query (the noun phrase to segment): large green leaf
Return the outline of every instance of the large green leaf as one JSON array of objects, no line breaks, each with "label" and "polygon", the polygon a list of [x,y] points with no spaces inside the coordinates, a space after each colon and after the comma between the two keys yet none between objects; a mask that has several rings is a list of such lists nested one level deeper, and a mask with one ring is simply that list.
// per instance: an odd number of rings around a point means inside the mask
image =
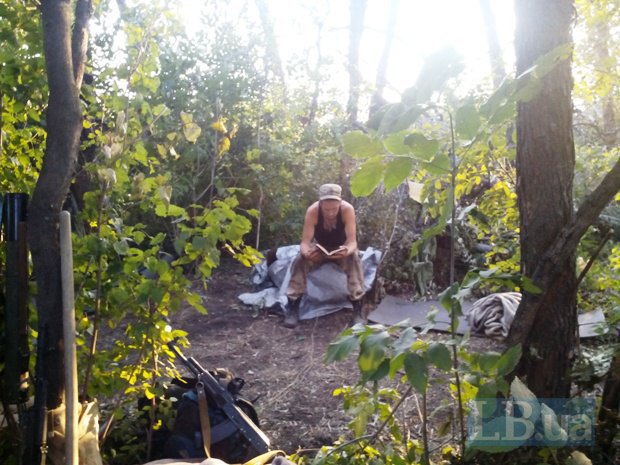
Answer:
[{"label": "large green leaf", "polygon": [[326,354],[325,360],[327,363],[344,360],[349,354],[359,346],[357,335],[347,334],[341,336],[335,341],[329,344]]},{"label": "large green leaf", "polygon": [[427,139],[422,133],[411,133],[405,137],[404,143],[408,146],[416,158],[425,161],[430,161],[436,154],[440,146],[439,141],[432,139]]},{"label": "large green leaf", "polygon": [[410,174],[413,168],[413,159],[406,157],[399,157],[390,161],[385,169],[384,184],[386,189],[390,190],[400,185]]},{"label": "large green leaf", "polygon": [[452,359],[450,351],[446,345],[438,342],[431,343],[426,351],[427,361],[435,366],[441,370],[446,371],[450,371],[452,367]]},{"label": "large green leaf", "polygon": [[352,131],[342,135],[342,140],[345,152],[352,156],[360,158],[366,158],[375,156],[383,153],[383,145],[381,141],[366,134],[360,131]]},{"label": "large green leaf", "polygon": [[522,355],[522,348],[521,344],[518,344],[512,347],[511,347],[503,353],[497,364],[498,375],[503,376],[507,375],[512,372],[517,365]]},{"label": "large green leaf", "polygon": [[383,163],[383,157],[377,156],[366,161],[351,178],[351,192],[356,196],[366,196],[371,194],[381,181],[383,178],[385,167]]},{"label": "large green leaf", "polygon": [[457,109],[455,116],[455,130],[458,135],[466,139],[473,139],[476,135],[481,123],[480,115],[474,105],[468,104]]},{"label": "large green leaf", "polygon": [[414,353],[408,353],[405,357],[404,366],[408,381],[419,393],[425,393],[428,383],[428,368],[426,360],[418,354]]},{"label": "large green leaf", "polygon": [[386,134],[398,132],[405,130],[411,127],[414,122],[426,111],[426,107],[419,105],[413,105],[407,106],[401,103],[396,103],[388,107],[384,114],[378,129],[378,134]]},{"label": "large green leaf", "polygon": [[385,353],[389,340],[389,334],[385,331],[379,331],[381,332],[371,334],[363,340],[360,346],[360,353],[358,359],[358,363],[361,373],[371,373],[378,369],[384,360],[385,358]]},{"label": "large green leaf", "polygon": [[398,155],[406,155],[411,153],[411,147],[405,143],[405,138],[409,135],[409,131],[401,131],[389,134],[383,141],[384,146],[386,150],[393,154]]}]

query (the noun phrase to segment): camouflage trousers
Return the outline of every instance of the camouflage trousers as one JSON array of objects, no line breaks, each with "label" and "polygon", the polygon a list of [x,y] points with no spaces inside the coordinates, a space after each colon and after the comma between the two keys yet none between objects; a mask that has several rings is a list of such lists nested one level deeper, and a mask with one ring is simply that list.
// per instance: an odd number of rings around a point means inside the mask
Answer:
[{"label": "camouflage trousers", "polygon": [[348,297],[350,301],[356,301],[361,299],[365,293],[364,284],[364,274],[361,260],[357,252],[343,258],[332,260],[325,258],[318,262],[314,262],[306,259],[299,253],[294,260],[291,266],[291,277],[287,292],[288,299],[295,300],[301,297],[306,292],[307,278],[309,272],[313,269],[328,261],[332,262],[339,266],[344,272],[347,278],[347,287]]}]

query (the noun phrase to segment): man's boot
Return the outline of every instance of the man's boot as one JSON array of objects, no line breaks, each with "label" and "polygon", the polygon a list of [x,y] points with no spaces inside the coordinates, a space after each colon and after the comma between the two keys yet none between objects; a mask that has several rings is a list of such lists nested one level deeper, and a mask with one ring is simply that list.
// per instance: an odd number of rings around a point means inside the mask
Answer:
[{"label": "man's boot", "polygon": [[362,312],[362,307],[363,301],[364,300],[360,299],[355,301],[351,301],[351,302],[353,306],[352,325],[359,324],[366,324],[367,320],[363,317]]},{"label": "man's boot", "polygon": [[283,325],[288,328],[294,328],[298,326],[299,320],[299,306],[301,298],[293,299],[289,298],[284,320]]}]

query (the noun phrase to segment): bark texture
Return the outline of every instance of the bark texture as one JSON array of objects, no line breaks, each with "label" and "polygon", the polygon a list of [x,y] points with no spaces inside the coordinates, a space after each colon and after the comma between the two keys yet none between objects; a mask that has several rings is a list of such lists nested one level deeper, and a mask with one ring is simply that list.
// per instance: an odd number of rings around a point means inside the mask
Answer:
[{"label": "bark texture", "polygon": [[[543,292],[539,295],[524,293],[510,336],[523,344],[523,357],[516,373],[526,378],[527,384],[538,397],[565,397],[569,395],[570,382],[569,375],[570,362],[576,338],[576,284],[574,248],[563,253],[551,281],[545,276],[534,276],[540,267],[545,267],[544,257],[560,234],[573,220],[573,199],[572,194],[575,160],[572,126],[572,83],[570,59],[558,62],[553,70],[543,78],[541,90],[531,101],[518,104],[517,127],[517,193],[519,198],[522,273],[533,278]],[[517,19],[516,38],[517,76],[533,66],[538,58],[559,46],[571,42],[571,28],[573,16],[573,4],[571,0],[517,0],[515,4]],[[527,314],[533,323],[524,331],[519,322]]]},{"label": "bark texture", "polygon": [[[28,236],[37,286],[36,302],[39,326],[47,329],[48,350],[43,353],[44,359],[41,365],[48,384],[47,408],[54,408],[61,404],[64,389],[63,368],[62,301],[58,231],[59,215],[71,182],[79,148],[82,119],[77,81],[81,84],[85,46],[77,44],[75,49],[80,51],[80,59],[76,59],[72,52],[71,29],[71,2],[67,0],[45,0],[40,4],[44,38],[44,48],[49,91],[47,115],[47,135],[46,148],[41,171],[30,203]],[[80,31],[75,31],[76,36],[83,37],[82,25],[75,25]],[[77,4],[78,11],[87,2],[80,0]],[[75,74],[75,65],[79,70],[79,74]]]}]

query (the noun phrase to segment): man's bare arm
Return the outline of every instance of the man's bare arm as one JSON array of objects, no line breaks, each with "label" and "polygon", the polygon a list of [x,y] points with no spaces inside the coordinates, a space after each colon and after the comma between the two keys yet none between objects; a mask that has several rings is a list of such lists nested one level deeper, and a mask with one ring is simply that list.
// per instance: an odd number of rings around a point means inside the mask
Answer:
[{"label": "man's bare arm", "polygon": [[305,215],[301,241],[300,246],[300,251],[303,257],[310,260],[316,260],[320,256],[320,252],[312,242],[314,235],[315,227],[318,220],[318,203],[315,203],[308,208]]}]

